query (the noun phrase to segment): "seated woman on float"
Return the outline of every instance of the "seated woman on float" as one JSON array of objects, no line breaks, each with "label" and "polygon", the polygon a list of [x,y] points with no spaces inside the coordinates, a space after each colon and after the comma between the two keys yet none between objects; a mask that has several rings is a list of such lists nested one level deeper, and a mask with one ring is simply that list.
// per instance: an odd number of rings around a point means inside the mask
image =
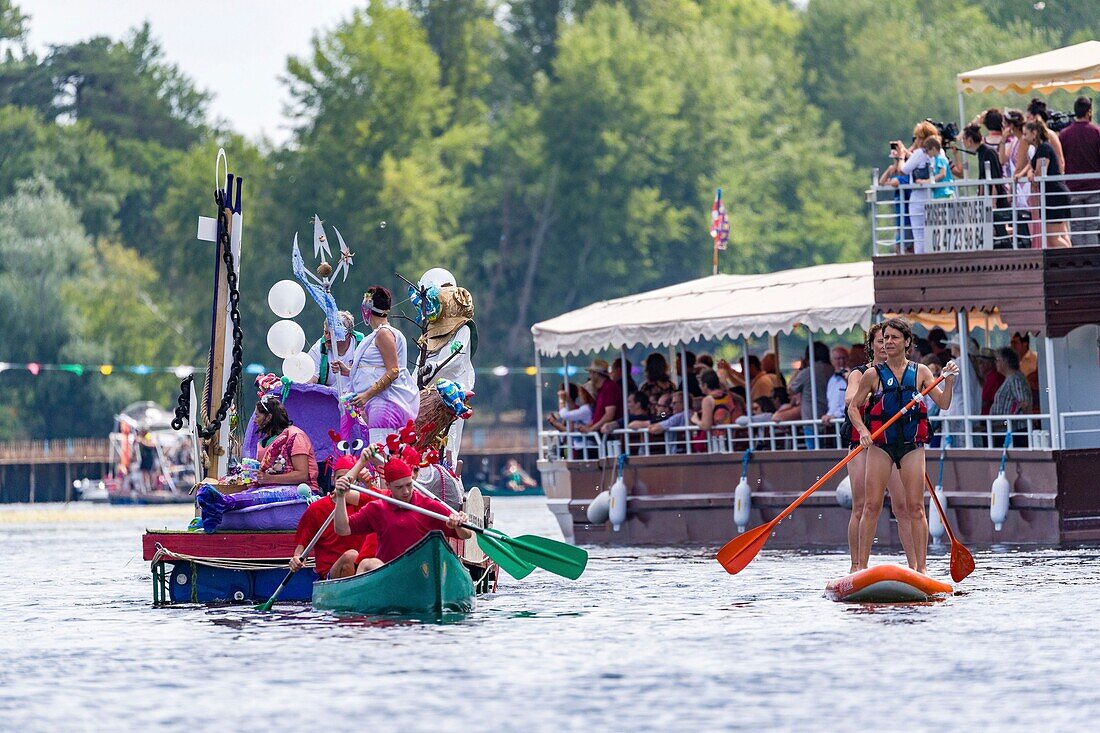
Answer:
[{"label": "seated woman on float", "polygon": [[281,401],[275,395],[265,395],[260,397],[255,409],[254,423],[260,436],[257,448],[257,459],[260,464],[256,485],[292,485],[307,484],[314,492],[318,491],[318,466],[311,440],[303,430],[293,425]]},{"label": "seated woman on float", "polygon": [[[335,510],[334,528],[338,535],[345,536],[355,533],[377,533],[377,550],[372,557],[361,551],[355,573],[360,574],[376,569],[400,556],[430,532],[438,530],[450,537],[469,539],[474,534],[460,525],[469,519],[464,512],[454,511],[442,503],[428,498],[414,489],[412,468],[406,459],[395,456],[389,458],[381,471],[391,496],[401,502],[430,510],[448,517],[446,523],[387,501],[372,501],[349,518],[347,507],[347,493],[352,490],[347,475],[337,480],[334,494]],[[419,456],[409,456],[409,461],[419,463]]]}]

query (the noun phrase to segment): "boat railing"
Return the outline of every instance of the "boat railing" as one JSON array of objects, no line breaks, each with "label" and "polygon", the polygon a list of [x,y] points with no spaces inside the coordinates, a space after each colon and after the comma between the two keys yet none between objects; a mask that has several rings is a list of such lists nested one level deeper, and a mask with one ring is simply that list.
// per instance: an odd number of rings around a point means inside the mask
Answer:
[{"label": "boat railing", "polygon": [[[763,420],[744,424],[717,425],[705,430],[695,426],[672,427],[655,434],[644,428],[615,430],[607,434],[591,432],[547,430],[539,432],[539,457],[543,460],[593,460],[615,457],[624,452],[639,456],[672,455],[740,454],[745,451],[836,450],[847,448],[840,435],[841,421],[833,421],[826,425],[819,421],[807,420],[776,422]],[[1001,449],[1011,428],[1013,450],[1050,450],[1052,445],[1050,414],[1025,414],[1027,415],[932,416],[928,419],[934,428],[930,447],[938,447],[950,436],[952,449]],[[1062,416],[1091,418],[1091,427],[1077,432],[1094,434],[1100,442],[1100,412],[1087,413],[1066,413]]]},{"label": "boat railing", "polygon": [[[869,204],[874,255],[917,254],[1000,249],[1036,249],[1059,245],[1055,228],[1064,221],[1069,231],[1065,236],[1076,246],[1100,244],[1100,214],[1094,197],[1100,194],[1100,180],[1095,173],[1035,177],[1034,182],[987,175],[985,179],[966,178],[932,184],[879,185],[879,172],[876,168],[866,199]],[[1049,189],[1059,183],[1066,183],[1071,190],[1069,197],[1048,196]],[[1078,203],[1089,194],[1093,195],[1092,203]]]},{"label": "boat railing", "polygon": [[1064,446],[1069,449],[1100,448],[1100,411],[1074,411],[1059,414],[1059,428]]}]

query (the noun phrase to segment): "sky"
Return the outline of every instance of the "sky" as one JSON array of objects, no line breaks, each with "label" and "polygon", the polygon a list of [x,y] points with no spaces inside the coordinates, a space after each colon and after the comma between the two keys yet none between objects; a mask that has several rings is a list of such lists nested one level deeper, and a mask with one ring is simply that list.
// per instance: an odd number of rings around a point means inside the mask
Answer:
[{"label": "sky", "polygon": [[347,0],[141,0],[133,3],[116,0],[15,0],[18,7],[30,17],[29,43],[40,55],[52,44],[72,43],[102,34],[118,40],[147,19],[169,62],[175,64],[201,88],[214,94],[208,108],[211,119],[225,119],[231,128],[255,140],[262,135],[279,144],[290,136],[283,110],[289,99],[281,79],[289,56],[303,56],[309,52],[311,39],[317,31],[331,29],[363,1]]}]

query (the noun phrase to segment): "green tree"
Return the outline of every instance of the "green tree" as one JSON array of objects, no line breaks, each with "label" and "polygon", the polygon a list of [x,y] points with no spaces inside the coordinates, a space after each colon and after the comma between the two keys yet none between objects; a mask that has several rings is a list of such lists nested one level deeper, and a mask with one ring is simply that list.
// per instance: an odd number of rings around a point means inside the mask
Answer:
[{"label": "green tree", "polygon": [[[805,83],[809,97],[843,132],[845,145],[860,167],[886,166],[887,140],[907,139],[915,123],[927,117],[946,122],[958,120],[954,75],[963,71],[1054,48],[1058,44],[1051,34],[1018,22],[1002,26],[991,21],[977,5],[941,0],[919,3],[913,0],[887,4],[866,0],[811,0],[806,8],[800,42],[814,63]],[[1019,97],[1006,95],[968,96],[969,116],[983,108],[1021,102]]]}]

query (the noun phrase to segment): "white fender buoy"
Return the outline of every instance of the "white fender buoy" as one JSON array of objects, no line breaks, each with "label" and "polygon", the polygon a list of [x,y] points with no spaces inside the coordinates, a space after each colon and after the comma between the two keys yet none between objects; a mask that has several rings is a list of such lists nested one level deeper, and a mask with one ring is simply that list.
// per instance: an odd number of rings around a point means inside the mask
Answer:
[{"label": "white fender buoy", "polygon": [[609,518],[610,495],[608,491],[604,490],[597,494],[597,495],[588,506],[586,514],[589,522],[593,524],[601,525],[606,523]]},{"label": "white fender buoy", "polygon": [[996,531],[1000,531],[1008,513],[1009,503],[1010,485],[1002,469],[992,484],[991,495],[990,516]]},{"label": "white fender buoy", "polygon": [[625,521],[627,513],[627,488],[622,476],[619,476],[610,488],[609,519],[612,524],[613,530],[617,532]]},{"label": "white fender buoy", "polygon": [[742,476],[740,481],[735,489],[734,498],[734,520],[739,533],[743,533],[746,529],[750,517],[751,509],[751,489],[745,476]]},{"label": "white fender buoy", "polygon": [[853,505],[852,490],[849,476],[845,476],[839,484],[836,490],[836,499],[839,506],[846,509],[851,509]]},{"label": "white fender buoy", "polygon": [[[945,534],[945,527],[931,497],[930,496],[927,511],[928,525],[930,534],[933,540],[937,545]],[[937,485],[934,490],[941,506],[946,513],[947,505],[947,501],[945,493],[942,486]]]}]

